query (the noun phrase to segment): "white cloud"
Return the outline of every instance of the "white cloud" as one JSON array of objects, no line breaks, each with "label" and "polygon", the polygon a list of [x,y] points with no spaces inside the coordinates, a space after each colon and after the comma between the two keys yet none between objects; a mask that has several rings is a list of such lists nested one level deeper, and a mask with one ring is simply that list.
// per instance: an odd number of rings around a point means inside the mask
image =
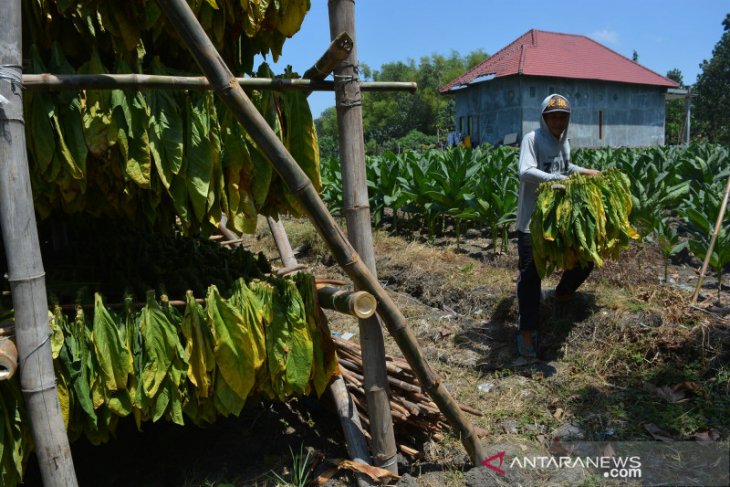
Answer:
[{"label": "white cloud", "polygon": [[597,41],[606,43],[615,44],[619,44],[618,32],[603,29],[605,30],[595,31],[588,36]]}]

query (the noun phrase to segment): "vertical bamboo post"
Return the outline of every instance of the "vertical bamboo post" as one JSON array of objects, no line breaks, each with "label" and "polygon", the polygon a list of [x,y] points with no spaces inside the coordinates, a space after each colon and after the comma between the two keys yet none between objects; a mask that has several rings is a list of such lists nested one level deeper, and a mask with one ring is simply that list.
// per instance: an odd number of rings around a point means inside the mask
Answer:
[{"label": "vertical bamboo post", "polygon": [[335,221],[307,176],[292,157],[234,78],[232,73],[218,53],[185,0],[156,0],[159,6],[176,30],[217,94],[264,152],[293,195],[302,203],[321,238],[325,241],[339,265],[358,287],[373,294],[378,304],[378,313],[394,338],[417,377],[423,390],[432,398],[454,429],[475,465],[481,464],[486,457],[484,449],[475,433],[474,429],[444,385],[428,364],[415,336],[390,296],[364,264]]},{"label": "vertical bamboo post", "polygon": [[[347,32],[353,44],[348,57],[334,68],[336,104],[339,138],[339,148],[343,185],[343,203],[349,240],[373,276],[377,276],[373,244],[364,155],[364,140],[362,118],[361,95],[358,78],[354,4],[353,0],[328,0],[331,39],[333,39],[341,32]],[[359,320],[359,331],[362,350],[364,384],[372,441],[371,447],[374,464],[397,474],[396,448],[390,404],[388,396],[389,388],[385,363],[385,351],[381,323],[377,316]]]},{"label": "vertical bamboo post", "polygon": [[[346,441],[348,454],[353,461],[370,465],[367,441],[364,435],[359,415],[342,376],[337,376],[328,387],[337,411]],[[346,33],[340,33],[331,43],[324,55],[302,75],[304,79],[322,80],[331,72],[335,64],[346,57],[352,47],[352,42]],[[297,262],[283,224],[280,219],[266,218],[285,268],[297,266]],[[373,485],[369,478],[362,474],[356,474],[356,482],[359,487],[366,487]]]},{"label": "vertical bamboo post", "polygon": [[0,223],[7,261],[15,318],[15,334],[19,353],[20,381],[44,487],[75,487],[77,483],[68,439],[56,391],[56,379],[52,362],[48,307],[43,264],[41,258],[29,174],[24,126],[22,95],[22,65],[21,0],[3,1],[3,13],[0,28]]}]

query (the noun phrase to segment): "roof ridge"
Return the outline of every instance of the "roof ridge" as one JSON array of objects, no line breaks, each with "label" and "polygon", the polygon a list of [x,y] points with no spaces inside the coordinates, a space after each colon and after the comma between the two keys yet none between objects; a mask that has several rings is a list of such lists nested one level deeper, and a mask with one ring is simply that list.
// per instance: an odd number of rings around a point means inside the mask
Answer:
[{"label": "roof ridge", "polygon": [[[513,75],[561,76],[571,78],[593,79],[617,82],[635,83],[668,87],[677,86],[674,81],[629,58],[583,34],[574,34],[530,29],[474,67],[441,88],[439,92],[444,94],[458,86],[465,86],[476,79],[485,76],[499,77]],[[573,46],[580,51],[592,52],[591,57],[584,59],[586,65],[576,69],[576,60],[569,55]],[[551,64],[544,59],[546,55],[553,55],[557,53],[566,55]],[[569,51],[559,51],[566,47]]]},{"label": "roof ridge", "polygon": [[641,64],[637,61],[630,59],[626,56],[611,48],[585,35],[581,34],[576,34],[575,37],[583,37],[593,43],[600,47],[613,53],[643,69],[644,70],[668,80],[674,82],[674,81],[659,73]]},{"label": "roof ridge", "polygon": [[518,72],[519,74],[523,74],[524,70],[525,54],[525,46],[523,43],[520,47],[521,52],[520,53],[520,58],[518,68]]}]

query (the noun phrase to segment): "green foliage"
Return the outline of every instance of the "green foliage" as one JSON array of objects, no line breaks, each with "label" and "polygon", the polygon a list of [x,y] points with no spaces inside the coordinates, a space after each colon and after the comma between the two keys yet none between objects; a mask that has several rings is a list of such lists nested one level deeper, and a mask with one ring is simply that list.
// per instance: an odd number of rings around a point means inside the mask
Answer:
[{"label": "green foliage", "polygon": [[[43,52],[57,41],[61,43],[60,49],[72,59],[72,64],[80,64],[90,59],[93,51],[98,49],[105,60],[121,59],[131,66],[139,66],[153,56],[159,56],[166,65],[189,72],[198,71],[195,62],[156,3],[151,0],[130,0],[121,4],[96,0],[73,2],[62,0],[39,1],[23,0],[24,45],[37,44]],[[267,0],[208,0],[187,2],[226,63],[236,73],[252,73],[254,55],[271,56],[275,62],[280,55],[285,40],[297,32],[311,4],[311,0],[281,0],[274,2]]]},{"label": "green foliage", "polygon": [[[519,183],[517,175],[518,150],[510,147],[491,148],[481,147],[474,149],[454,148],[447,150],[412,151],[396,154],[388,152],[382,156],[366,156],[366,171],[370,206],[376,227],[386,221],[386,210],[390,209],[391,230],[397,231],[405,226],[415,229],[425,229],[431,239],[451,225],[458,242],[465,224],[488,230],[495,250],[501,237],[503,251],[507,245],[510,227],[515,219]],[[704,259],[703,245],[707,246],[709,233],[703,236],[695,230],[694,243],[687,244],[685,229],[690,225],[687,209],[695,205],[706,220],[717,216],[719,196],[730,173],[730,153],[727,147],[709,144],[673,147],[581,149],[572,154],[573,162],[584,167],[606,170],[614,168],[627,176],[626,187],[631,191],[623,195],[630,200],[620,207],[632,207],[628,224],[635,226],[645,239],[659,244],[667,262],[688,245],[691,254]],[[338,160],[331,159],[323,161],[322,170],[324,185],[323,198],[333,208],[341,208],[342,190]],[[723,262],[721,250],[716,250],[715,269]],[[626,224],[620,219],[614,222],[617,229]],[[699,202],[697,194],[706,195]],[[711,205],[704,200],[716,202]]]},{"label": "green foliage", "polygon": [[[723,192],[719,186],[715,187],[710,187],[693,190],[691,196],[684,204],[681,213],[687,219],[690,236],[689,243],[689,250],[704,262],[708,255],[710,241],[715,233],[715,227],[721,206]],[[717,287],[719,299],[725,266],[730,262],[730,216],[726,211],[724,219],[718,227],[715,242],[709,260],[709,265],[717,273]]]},{"label": "green foliage", "polygon": [[[367,153],[375,155],[384,153],[388,150],[395,152],[412,149],[423,149],[422,145],[437,145],[453,127],[454,111],[454,98],[438,94],[438,89],[485,59],[487,55],[480,49],[463,56],[454,51],[447,56],[435,54],[421,58],[418,62],[412,59],[385,64],[378,70],[371,70],[366,64],[361,67],[362,78],[374,81],[409,81],[418,83],[417,93],[367,92],[362,93],[363,105],[363,123]],[[316,123],[323,157],[336,156],[330,150],[332,140],[337,140],[337,128],[334,107],[325,111]],[[421,139],[418,132],[437,139]]]},{"label": "green foliage", "polygon": [[721,38],[715,46],[712,58],[708,60],[704,60],[701,65],[702,71],[699,75],[693,91],[697,96],[693,99],[695,122],[693,127],[700,138],[711,142],[726,144],[730,143],[730,99],[727,95],[730,91],[730,79],[728,75],[730,68],[730,14],[727,14],[722,23],[724,27],[724,32]]},{"label": "green foliage", "polygon": [[[404,216],[408,217],[408,223],[411,227],[421,225],[428,229],[429,239],[435,238],[438,223],[453,223],[458,242],[464,222],[478,226],[484,225],[492,229],[496,243],[498,231],[502,230],[503,248],[506,244],[508,227],[514,221],[517,201],[518,180],[516,170],[518,152],[515,148],[504,147],[499,149],[479,148],[474,149],[454,148],[443,150],[411,151],[399,153],[387,152],[380,156],[366,156],[366,172],[368,183],[370,205],[375,225],[379,225],[384,221],[385,209],[390,207],[392,228],[397,230]],[[340,207],[342,197],[338,160],[325,160],[321,166],[324,184],[323,199],[333,208]]]},{"label": "green foliage", "polygon": [[299,453],[294,453],[290,446],[291,463],[291,467],[286,477],[290,477],[287,479],[273,471],[271,475],[277,486],[288,487],[305,487],[308,483],[311,466],[310,455],[309,451],[304,452],[304,446],[300,445]]},{"label": "green foliage", "polygon": [[[665,111],[665,143],[669,145],[683,144],[684,140],[684,136],[686,128],[686,101],[683,99],[666,100]],[[683,77],[681,71],[675,68],[669,71],[666,76],[678,83],[680,88],[686,88],[683,81]]]},{"label": "green foliage", "polygon": [[394,140],[387,141],[382,145],[381,149],[398,153],[408,151],[423,151],[435,148],[437,143],[437,137],[434,135],[427,135],[415,129],[413,129],[404,136]]},{"label": "green foliage", "polygon": [[[201,306],[189,292],[182,313],[163,294],[158,301],[151,290],[140,310],[127,298],[123,310],[113,311],[99,294],[95,295],[93,311],[87,314],[80,306],[68,316],[57,305],[49,319],[54,342],[52,348],[61,411],[71,440],[83,435],[93,444],[105,443],[114,436],[120,418],[134,417],[139,430],[144,422],[164,419],[180,425],[190,422],[200,426],[213,422],[219,416],[238,415],[246,401],[252,397],[281,401],[291,397],[323,392],[338,365],[326,326],[315,308],[315,285],[313,277],[301,274],[293,278],[267,277],[246,282],[241,278],[231,296],[225,298],[211,285]],[[12,487],[19,483],[31,448],[30,434],[17,379],[0,382],[0,478],[3,486]],[[308,473],[308,458],[300,452],[291,480],[303,486]]]},{"label": "green foliage", "polygon": [[653,232],[647,236],[647,240],[655,242],[661,251],[664,263],[664,284],[666,285],[668,281],[668,268],[671,258],[679,253],[687,247],[688,243],[686,240],[682,240],[677,228],[677,224],[672,224],[668,223],[663,220],[659,220]]},{"label": "green foliage", "polygon": [[[185,233],[206,235],[215,230],[225,216],[228,227],[237,233],[254,232],[257,214],[302,213],[302,209],[273,170],[266,156],[212,92],[141,90],[101,91],[91,89],[56,93],[29,93],[24,99],[24,108],[29,115],[26,130],[34,204],[40,220],[73,214],[136,222],[139,227],[169,232],[178,225]],[[75,4],[61,0],[42,2],[28,0],[24,2],[25,40],[28,73],[76,74],[133,73],[178,76],[200,71],[154,1],[134,0],[112,9],[110,2],[88,1]],[[285,38],[296,32],[310,6],[310,0],[251,1],[211,0],[190,3],[193,10],[233,72],[252,74],[254,55],[278,56]],[[319,190],[319,150],[312,118],[304,93],[249,92],[250,98],[276,134]],[[264,63],[256,74],[260,77],[276,77]],[[296,77],[289,69],[281,76]]]}]

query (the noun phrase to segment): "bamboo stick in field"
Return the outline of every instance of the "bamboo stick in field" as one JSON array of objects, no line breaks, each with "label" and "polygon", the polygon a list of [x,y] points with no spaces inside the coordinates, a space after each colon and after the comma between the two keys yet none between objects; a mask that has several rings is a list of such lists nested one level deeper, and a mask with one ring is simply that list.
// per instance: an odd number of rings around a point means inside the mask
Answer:
[{"label": "bamboo stick in field", "polygon": [[[730,178],[729,176],[727,183],[723,199],[718,216],[705,258],[701,269],[696,288],[691,300],[691,305],[695,305],[697,301],[702,284],[704,276],[707,270],[713,251],[715,243],[723,221],[730,194]],[[721,283],[718,283],[718,290],[721,285]]]},{"label": "bamboo stick in field", "polygon": [[265,153],[292,193],[299,200],[340,266],[358,287],[374,295],[378,303],[378,313],[399,346],[422,386],[446,417],[476,466],[487,457],[472,426],[444,385],[428,364],[413,332],[407,325],[406,319],[345,237],[319,196],[312,183],[291,156],[239,85],[204,32],[185,0],[156,0],[172,26],[173,25],[222,100]]},{"label": "bamboo stick in field", "polygon": [[15,316],[15,330],[20,369],[20,383],[44,487],[76,487],[77,483],[68,439],[56,390],[56,378],[53,367],[48,322],[48,309],[44,269],[42,263],[29,174],[23,112],[22,89],[22,63],[21,0],[10,0],[2,3],[3,14],[0,18],[0,135],[0,224],[8,267],[8,273]]}]

